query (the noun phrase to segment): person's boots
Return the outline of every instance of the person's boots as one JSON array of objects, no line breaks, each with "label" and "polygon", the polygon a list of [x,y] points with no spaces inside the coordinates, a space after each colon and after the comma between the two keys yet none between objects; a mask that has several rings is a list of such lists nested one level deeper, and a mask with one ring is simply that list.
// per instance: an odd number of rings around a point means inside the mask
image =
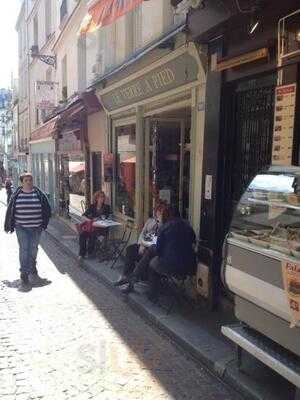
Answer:
[{"label": "person's boots", "polygon": [[26,285],[27,283],[28,285],[29,281],[28,274],[26,273],[21,273],[20,278],[22,283]]},{"label": "person's boots", "polygon": [[126,287],[120,289],[120,291],[124,294],[128,294],[133,291],[134,291],[134,284],[133,282],[129,282],[127,286],[126,284]]},{"label": "person's boots", "polygon": [[116,287],[121,286],[125,284],[129,283],[129,278],[126,276],[121,276],[113,285]]},{"label": "person's boots", "polygon": [[21,283],[18,288],[19,291],[22,292],[27,292],[31,290],[31,286],[29,281],[28,274],[26,273],[21,273],[20,277]]}]

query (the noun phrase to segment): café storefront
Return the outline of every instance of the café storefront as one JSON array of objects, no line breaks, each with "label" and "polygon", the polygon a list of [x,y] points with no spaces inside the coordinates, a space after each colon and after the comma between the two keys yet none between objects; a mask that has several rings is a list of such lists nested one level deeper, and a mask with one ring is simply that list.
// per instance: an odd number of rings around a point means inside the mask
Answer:
[{"label": "caf\u00e9 storefront", "polygon": [[198,49],[192,44],[179,47],[151,64],[151,53],[144,56],[142,62],[137,62],[131,67],[126,68],[126,73],[117,74],[107,83],[105,88],[97,87],[96,93],[108,117],[109,135],[109,148],[113,162],[113,175],[111,184],[112,200],[114,212],[121,218],[129,218],[134,220],[138,231],[152,212],[154,203],[159,198],[178,206],[183,216],[190,220],[197,234],[199,229],[202,170],[202,154],[205,84],[205,73],[200,61]]}]

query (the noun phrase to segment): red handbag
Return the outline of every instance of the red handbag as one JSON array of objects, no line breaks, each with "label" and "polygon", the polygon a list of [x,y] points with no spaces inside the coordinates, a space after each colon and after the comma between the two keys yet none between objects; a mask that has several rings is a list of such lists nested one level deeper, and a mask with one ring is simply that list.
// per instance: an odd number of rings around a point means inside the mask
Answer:
[{"label": "red handbag", "polygon": [[96,230],[95,229],[93,226],[93,222],[92,220],[88,220],[81,223],[75,224],[77,230],[79,234],[84,233],[92,233]]}]

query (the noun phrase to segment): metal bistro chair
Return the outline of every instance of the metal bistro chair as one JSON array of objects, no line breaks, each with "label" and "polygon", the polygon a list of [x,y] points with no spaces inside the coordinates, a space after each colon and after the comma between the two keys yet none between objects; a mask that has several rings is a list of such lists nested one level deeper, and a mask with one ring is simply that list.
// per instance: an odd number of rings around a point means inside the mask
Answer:
[{"label": "metal bistro chair", "polygon": [[83,214],[86,210],[86,205],[85,200],[81,200],[80,203],[82,211]]},{"label": "metal bistro chair", "polygon": [[109,268],[113,269],[118,260],[121,256],[123,252],[126,248],[130,240],[132,233],[134,225],[134,222],[130,220],[127,220],[125,224],[124,229],[122,235],[120,239],[115,239],[112,244],[114,249],[113,251],[111,267]]},{"label": "metal bistro chair", "polygon": [[167,310],[167,315],[170,313],[176,303],[179,304],[185,303],[186,305],[190,305],[194,306],[192,299],[187,296],[185,285],[186,280],[190,277],[194,276],[196,272],[194,267],[192,269],[184,272],[178,273],[165,273],[161,275],[161,284],[162,294],[168,294],[171,298],[171,302]]}]

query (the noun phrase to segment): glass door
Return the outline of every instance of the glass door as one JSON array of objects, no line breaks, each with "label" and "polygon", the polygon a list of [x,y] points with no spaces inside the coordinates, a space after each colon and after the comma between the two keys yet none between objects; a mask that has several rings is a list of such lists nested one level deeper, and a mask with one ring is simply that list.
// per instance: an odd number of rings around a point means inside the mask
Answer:
[{"label": "glass door", "polygon": [[186,119],[158,119],[147,119],[145,127],[146,134],[145,137],[145,186],[146,190],[145,197],[145,219],[151,214],[158,199],[163,200],[172,205],[177,206],[181,214],[184,218],[188,218],[189,200],[190,166],[189,131]]}]

